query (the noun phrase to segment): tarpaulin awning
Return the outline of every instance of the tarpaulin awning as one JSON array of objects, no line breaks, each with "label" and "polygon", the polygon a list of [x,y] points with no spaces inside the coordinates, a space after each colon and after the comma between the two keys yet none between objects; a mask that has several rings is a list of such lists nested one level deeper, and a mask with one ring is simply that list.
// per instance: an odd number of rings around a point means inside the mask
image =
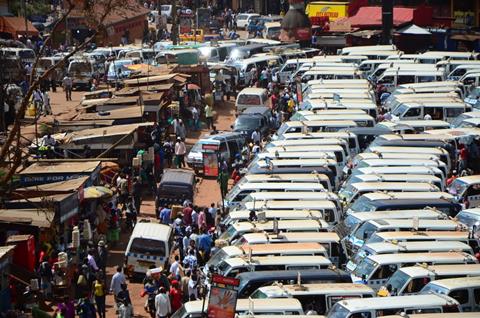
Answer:
[{"label": "tarpaulin awning", "polygon": [[407,26],[400,29],[395,32],[402,34],[419,35],[431,35],[431,33],[429,31],[414,24]]},{"label": "tarpaulin awning", "polygon": [[35,28],[31,22],[27,20],[27,24],[28,32],[25,24],[25,19],[22,17],[10,17],[0,16],[0,32],[5,33],[9,33],[15,38],[21,35],[34,36],[39,36],[39,31]]},{"label": "tarpaulin awning", "polygon": [[[426,7],[422,6],[416,8],[394,7],[393,12],[393,24],[397,27],[409,23],[414,23],[418,25],[430,25],[432,20],[432,12],[431,7]],[[342,20],[348,21],[353,28],[378,27],[382,25],[382,7],[377,6],[360,7],[356,14],[348,18]]]},{"label": "tarpaulin awning", "polygon": [[110,189],[106,187],[102,186],[90,186],[92,187],[85,188],[84,191],[84,199],[96,199],[112,197],[114,192]]}]

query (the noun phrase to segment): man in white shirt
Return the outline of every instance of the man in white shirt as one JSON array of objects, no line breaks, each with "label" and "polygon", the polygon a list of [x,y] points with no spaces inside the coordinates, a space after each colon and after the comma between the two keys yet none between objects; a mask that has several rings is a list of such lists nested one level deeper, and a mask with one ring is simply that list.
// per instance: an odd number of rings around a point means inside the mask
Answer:
[{"label": "man in white shirt", "polygon": [[253,143],[258,143],[256,142],[260,143],[261,139],[261,135],[258,129],[255,129],[252,134],[251,137]]},{"label": "man in white shirt", "polygon": [[181,138],[177,138],[177,141],[175,145],[175,152],[177,168],[180,168],[185,167],[185,163],[184,159],[186,152],[186,147],[182,139]]},{"label": "man in white shirt", "polygon": [[171,306],[169,296],[167,295],[164,287],[160,287],[158,295],[155,298],[156,318],[167,318],[171,312]]},{"label": "man in white shirt", "polygon": [[171,264],[170,269],[170,273],[176,277],[176,279],[179,279],[180,277],[180,266],[181,268],[179,261],[179,255],[175,255],[175,261]]},{"label": "man in white shirt", "polygon": [[116,298],[118,294],[122,289],[122,285],[126,283],[126,279],[123,273],[122,274],[122,270],[121,266],[117,266],[117,271],[113,276],[111,282],[110,288],[110,292],[112,292],[116,302]]}]

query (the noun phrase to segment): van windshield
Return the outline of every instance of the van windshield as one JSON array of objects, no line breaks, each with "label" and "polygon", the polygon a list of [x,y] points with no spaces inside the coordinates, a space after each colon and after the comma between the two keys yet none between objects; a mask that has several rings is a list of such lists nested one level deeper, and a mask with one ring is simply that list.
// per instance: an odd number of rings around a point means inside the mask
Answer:
[{"label": "van windshield", "polygon": [[237,232],[234,226],[232,225],[230,226],[229,226],[227,230],[219,237],[220,240],[224,240],[230,242],[234,236],[235,236]]},{"label": "van windshield", "polygon": [[353,185],[354,184],[348,184],[346,187],[341,189],[338,194],[340,199],[342,200],[346,200],[349,203],[357,191]]},{"label": "van windshield", "polygon": [[354,234],[357,239],[361,240],[365,240],[369,238],[377,229],[374,225],[369,222],[366,222],[357,229]]},{"label": "van windshield", "polygon": [[374,206],[370,204],[370,199],[369,201],[367,197],[361,196],[351,205],[350,209],[353,211],[358,212],[370,212],[375,211],[375,206]]},{"label": "van windshield", "polygon": [[449,193],[453,195],[455,195],[462,196],[468,187],[468,184],[465,182],[459,179],[455,179],[451,185],[449,189]]},{"label": "van windshield", "polygon": [[327,317],[330,318],[344,318],[348,316],[350,312],[349,310],[344,307],[339,303],[336,303],[331,309],[328,314]]},{"label": "van windshield", "polygon": [[35,53],[31,50],[23,50],[19,51],[19,57],[22,59],[34,59],[35,57]]},{"label": "van windshield", "polygon": [[157,240],[142,238],[135,238],[132,242],[130,249],[130,253],[137,254],[157,256],[161,257],[165,257],[166,252],[165,242]]},{"label": "van windshield", "polygon": [[246,105],[261,105],[261,100],[259,95],[254,95],[242,94],[238,97],[238,100],[237,104]]},{"label": "van windshield", "polygon": [[394,109],[393,108],[392,115],[399,117],[408,109],[408,106],[404,105],[399,105],[399,106]]},{"label": "van windshield", "polygon": [[402,271],[401,270],[397,270],[391,277],[387,282],[386,285],[391,285],[392,289],[391,289],[394,295],[398,295],[398,293],[402,291],[404,287],[408,282],[410,280],[410,276]]},{"label": "van windshield", "polygon": [[479,227],[480,223],[480,218],[478,215],[470,213],[469,212],[465,210],[458,213],[455,218],[459,220],[458,221],[467,226],[471,229],[475,226]]},{"label": "van windshield", "polygon": [[71,73],[77,74],[80,73],[87,73],[91,72],[91,64],[88,62],[73,62],[70,64],[69,71]]},{"label": "van windshield", "polygon": [[212,266],[216,267],[221,261],[228,258],[228,254],[222,249],[220,249],[210,258],[206,265],[208,267]]},{"label": "van windshield", "polygon": [[252,293],[250,297],[254,299],[267,299],[269,298],[268,295],[263,292],[259,289],[258,289],[253,293]]},{"label": "van windshield", "polygon": [[375,269],[378,264],[372,260],[368,258],[364,258],[362,262],[358,264],[353,273],[355,276],[368,278],[370,275]]},{"label": "van windshield", "polygon": [[230,272],[231,268],[231,267],[227,262],[223,261],[218,265],[218,274],[225,276]]}]

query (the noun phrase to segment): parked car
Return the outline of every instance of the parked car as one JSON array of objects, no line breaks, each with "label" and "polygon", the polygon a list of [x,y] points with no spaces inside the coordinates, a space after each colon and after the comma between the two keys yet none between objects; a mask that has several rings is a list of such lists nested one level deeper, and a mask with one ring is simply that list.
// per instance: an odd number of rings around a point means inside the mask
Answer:
[{"label": "parked car", "polygon": [[258,129],[262,137],[266,136],[270,133],[271,129],[275,128],[274,118],[273,118],[271,110],[267,107],[249,107],[237,117],[234,124],[232,128],[234,132],[239,132],[249,141],[253,132]]},{"label": "parked car", "polygon": [[260,17],[260,15],[255,13],[242,13],[238,15],[236,21],[237,28],[246,29],[252,19],[259,19]]},{"label": "parked car", "polygon": [[163,174],[158,187],[157,190],[156,209],[164,204],[182,204],[186,200],[193,202],[195,187],[195,176],[193,172],[181,169],[166,169]]}]

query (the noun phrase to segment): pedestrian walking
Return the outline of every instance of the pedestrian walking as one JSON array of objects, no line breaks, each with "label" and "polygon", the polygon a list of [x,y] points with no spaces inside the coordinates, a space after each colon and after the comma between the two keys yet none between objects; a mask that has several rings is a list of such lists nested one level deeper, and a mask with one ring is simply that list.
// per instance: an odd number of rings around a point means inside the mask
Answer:
[{"label": "pedestrian walking", "polygon": [[178,137],[176,142],[175,147],[176,164],[177,168],[180,168],[185,167],[185,163],[184,159],[186,152],[186,147],[184,141],[179,137]]},{"label": "pedestrian walking", "polygon": [[139,214],[140,212],[141,203],[142,199],[141,197],[142,193],[142,183],[140,177],[135,177],[132,184],[132,193],[133,201],[136,213]]},{"label": "pedestrian walking", "polygon": [[101,275],[97,275],[97,279],[94,282],[92,288],[92,292],[94,296],[97,309],[97,312],[99,316],[99,318],[106,318],[106,306],[105,302],[106,296],[106,288],[102,278]]},{"label": "pedestrian walking", "polygon": [[204,109],[206,121],[207,129],[214,129],[213,122],[213,112],[212,107],[208,104],[207,103]]},{"label": "pedestrian walking", "polygon": [[200,130],[200,117],[198,109],[194,106],[191,109],[193,123],[193,127],[194,131],[196,131]]},{"label": "pedestrian walking", "polygon": [[166,289],[164,287],[160,287],[158,293],[158,294],[155,298],[155,300],[156,318],[167,318],[170,314],[172,311],[171,305],[169,297],[166,293]]},{"label": "pedestrian walking", "polygon": [[116,303],[118,302],[117,298],[119,294],[122,290],[122,285],[126,284],[126,280],[125,276],[122,272],[122,268],[121,266],[117,266],[116,271],[111,280],[110,291],[114,295],[114,299]]},{"label": "pedestrian walking", "polygon": [[180,139],[185,140],[186,136],[186,128],[184,124],[182,119],[179,119],[178,125],[176,129],[176,137],[178,138],[182,138]]},{"label": "pedestrian walking", "polygon": [[43,114],[46,115],[51,115],[52,113],[52,111],[50,103],[50,98],[49,94],[47,90],[46,90],[42,93],[43,109]]},{"label": "pedestrian walking", "polygon": [[174,147],[170,139],[168,137],[163,144],[164,155],[166,166],[166,167],[171,168],[172,166],[174,150]]},{"label": "pedestrian walking", "polygon": [[102,240],[101,239],[98,243],[97,252],[97,262],[96,260],[97,265],[102,272],[105,273],[106,266],[108,257],[108,251],[105,246],[105,242]]},{"label": "pedestrian walking", "polygon": [[66,95],[66,100],[68,101],[72,101],[71,96],[73,84],[73,79],[69,76],[68,72],[63,79],[62,82],[64,90]]}]

